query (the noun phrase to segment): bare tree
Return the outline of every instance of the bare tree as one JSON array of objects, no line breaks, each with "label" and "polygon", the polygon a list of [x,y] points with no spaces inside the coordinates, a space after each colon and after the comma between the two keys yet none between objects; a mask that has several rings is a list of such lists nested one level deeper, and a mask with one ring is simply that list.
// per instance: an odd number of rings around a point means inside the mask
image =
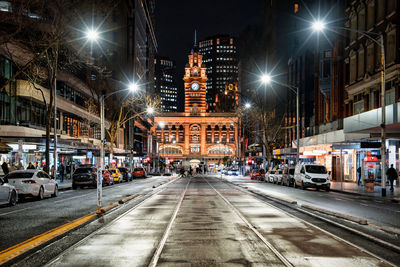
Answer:
[{"label": "bare tree", "polygon": [[159,106],[161,102],[159,97],[154,97],[149,95],[145,95],[139,94],[139,95],[131,97],[124,101],[120,104],[120,108],[116,110],[110,117],[111,120],[109,129],[106,130],[109,137],[110,143],[109,149],[113,155],[114,149],[114,145],[116,145],[116,141],[118,134],[119,129],[123,127],[128,121],[133,120],[139,117],[145,117],[147,110],[150,107],[156,110]]},{"label": "bare tree", "polygon": [[281,115],[277,115],[275,111],[277,106],[269,103],[266,97],[256,93],[252,99],[252,106],[250,111],[239,110],[238,112],[243,114],[245,112],[251,115],[246,116],[246,122],[244,125],[252,138],[258,142],[261,146],[265,148],[267,161],[270,161],[273,156],[273,150],[283,145],[283,135],[282,127],[285,114]]},{"label": "bare tree", "polygon": [[[8,57],[17,66],[17,70],[8,80],[4,81],[0,85],[0,91],[7,87],[11,82],[20,77],[29,81],[35,89],[39,89],[38,84],[49,89],[49,94],[48,101],[44,98],[43,91],[41,91],[44,99],[46,110],[45,126],[46,138],[46,149],[45,153],[47,172],[50,159],[49,153],[50,149],[50,133],[52,122],[52,115],[54,95],[56,91],[56,81],[58,72],[71,70],[75,68],[84,60],[78,54],[78,49],[71,41],[76,34],[73,26],[81,22],[78,15],[90,12],[93,5],[92,1],[44,0],[21,0],[19,1],[14,1],[10,11],[3,14],[0,19],[0,53]],[[108,1],[101,1],[104,5]]]}]

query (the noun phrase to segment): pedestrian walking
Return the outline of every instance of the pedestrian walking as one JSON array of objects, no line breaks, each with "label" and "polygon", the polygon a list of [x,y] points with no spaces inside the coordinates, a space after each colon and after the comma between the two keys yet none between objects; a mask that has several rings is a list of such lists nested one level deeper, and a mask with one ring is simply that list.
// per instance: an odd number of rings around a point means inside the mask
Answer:
[{"label": "pedestrian walking", "polygon": [[27,169],[35,169],[35,166],[31,163],[33,162],[29,162]]},{"label": "pedestrian walking", "polygon": [[9,172],[8,164],[5,162],[4,161],[2,165],[1,165],[4,175],[7,175]]},{"label": "pedestrian walking", "polygon": [[[391,167],[387,170],[386,174],[390,182],[390,191],[393,191],[394,190],[393,183],[394,185],[394,180],[397,180],[398,176],[398,174],[395,168],[393,168],[393,164],[391,164]],[[385,186],[387,185],[383,185],[381,186]]]},{"label": "pedestrian walking", "polygon": [[63,182],[64,177],[64,173],[65,169],[63,164],[61,163],[59,167],[59,170],[61,182]]},{"label": "pedestrian walking", "polygon": [[51,176],[55,179],[56,179],[54,171],[55,171],[54,165],[52,165],[51,170]]},{"label": "pedestrian walking", "polygon": [[358,185],[360,185],[361,179],[361,167],[359,167],[357,168],[358,180]]}]

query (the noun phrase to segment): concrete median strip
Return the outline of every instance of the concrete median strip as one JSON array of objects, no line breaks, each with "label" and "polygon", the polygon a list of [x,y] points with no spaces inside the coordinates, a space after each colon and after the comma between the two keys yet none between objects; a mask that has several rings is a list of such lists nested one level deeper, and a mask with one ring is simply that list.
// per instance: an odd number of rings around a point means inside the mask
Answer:
[{"label": "concrete median strip", "polygon": [[118,206],[118,203],[110,203],[110,204],[106,206],[101,208],[100,213],[98,211],[97,214],[102,214]]},{"label": "concrete median strip", "polygon": [[70,231],[96,218],[96,215],[89,215],[82,217],[53,229],[48,231],[44,233],[33,237],[25,241],[4,250],[0,252],[0,265],[1,265],[29,251],[30,250],[42,245],[49,241]]},{"label": "concrete median strip", "polygon": [[130,200],[131,200],[137,197],[138,195],[139,197],[139,194],[135,194],[121,199],[117,202],[120,204],[123,204]]},{"label": "concrete median strip", "polygon": [[366,225],[368,224],[367,220],[359,218],[353,216],[340,213],[334,212],[324,209],[309,205],[305,204],[300,204],[299,206],[303,208],[305,208],[313,210],[326,214],[345,219],[350,221],[355,222],[362,225]]}]

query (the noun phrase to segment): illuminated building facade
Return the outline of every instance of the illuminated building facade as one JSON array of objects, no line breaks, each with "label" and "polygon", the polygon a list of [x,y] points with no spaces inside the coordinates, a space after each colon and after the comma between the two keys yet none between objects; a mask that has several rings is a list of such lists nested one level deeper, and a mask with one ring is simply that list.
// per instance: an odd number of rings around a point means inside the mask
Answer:
[{"label": "illuminated building facade", "polygon": [[185,96],[185,112],[180,113],[174,112],[162,113],[154,119],[153,131],[156,135],[159,146],[158,152],[161,157],[170,158],[175,160],[188,159],[198,160],[210,163],[221,163],[224,157],[228,157],[232,159],[238,157],[239,143],[238,144],[239,122],[238,117],[233,113],[213,113],[207,112],[206,96],[207,80],[206,69],[203,62],[203,57],[195,48],[189,56],[189,61],[185,68],[184,80]]}]

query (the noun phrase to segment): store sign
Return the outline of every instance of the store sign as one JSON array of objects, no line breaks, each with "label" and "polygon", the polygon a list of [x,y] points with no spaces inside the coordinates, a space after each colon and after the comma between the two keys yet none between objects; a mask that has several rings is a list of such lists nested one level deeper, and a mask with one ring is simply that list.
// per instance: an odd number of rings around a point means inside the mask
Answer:
[{"label": "store sign", "polygon": [[340,154],[344,155],[342,154],[348,154],[348,152],[346,151],[334,150],[336,151],[332,151],[328,153],[331,155],[342,155]]}]

